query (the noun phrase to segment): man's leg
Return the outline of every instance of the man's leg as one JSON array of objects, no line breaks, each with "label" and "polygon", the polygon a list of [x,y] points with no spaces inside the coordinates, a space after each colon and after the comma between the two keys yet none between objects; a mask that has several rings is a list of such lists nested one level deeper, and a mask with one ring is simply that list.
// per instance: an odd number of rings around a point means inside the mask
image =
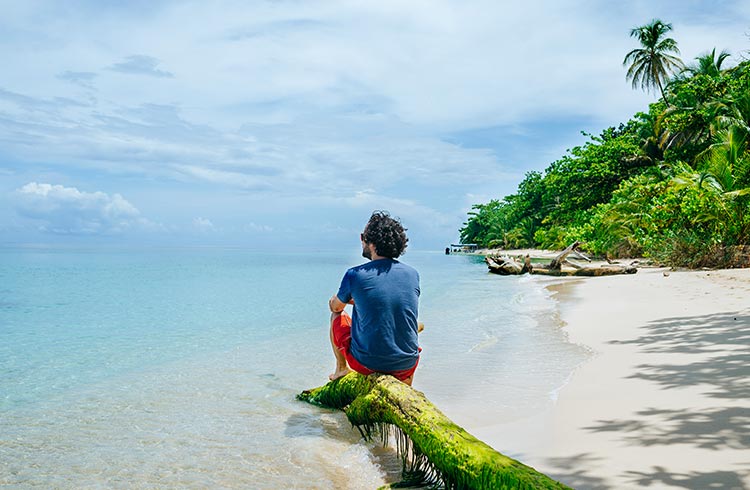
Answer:
[{"label": "man's leg", "polygon": [[[388,373],[395,377],[407,385],[412,386],[414,375],[419,364],[420,357],[418,356],[416,361],[413,367],[409,369]],[[422,349],[420,347],[419,352],[421,353]]]},{"label": "man's leg", "polygon": [[341,312],[337,313],[332,313],[331,317],[330,340],[336,361],[336,367],[334,373],[329,375],[329,380],[334,380],[344,376],[350,372],[345,356],[342,350],[344,346],[339,344],[340,340],[340,336],[337,336],[334,331],[335,328],[349,328],[351,327],[341,325],[343,318],[341,318],[342,314]]}]

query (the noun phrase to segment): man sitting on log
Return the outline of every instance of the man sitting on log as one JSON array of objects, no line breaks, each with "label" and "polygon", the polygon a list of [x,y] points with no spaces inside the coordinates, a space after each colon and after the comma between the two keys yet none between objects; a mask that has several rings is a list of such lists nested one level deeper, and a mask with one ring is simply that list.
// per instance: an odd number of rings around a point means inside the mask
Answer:
[{"label": "man sitting on log", "polygon": [[[346,270],[338,291],[329,301],[331,320],[330,338],[336,360],[336,371],[328,377],[332,380],[342,377],[352,370],[365,375],[377,372],[390,374],[410,386],[419,361],[418,330],[418,301],[420,293],[418,272],[413,268],[396,260],[405,250],[408,241],[403,225],[384,211],[375,211],[361,234],[362,255],[371,261]],[[346,304],[354,304],[352,317],[344,311]]]}]

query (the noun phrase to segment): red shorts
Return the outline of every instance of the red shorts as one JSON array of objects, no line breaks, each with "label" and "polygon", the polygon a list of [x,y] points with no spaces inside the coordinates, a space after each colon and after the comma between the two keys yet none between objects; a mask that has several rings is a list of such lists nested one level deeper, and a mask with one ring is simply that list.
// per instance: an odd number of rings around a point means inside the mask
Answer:
[{"label": "red shorts", "polygon": [[[364,375],[368,375],[376,372],[359,363],[350,352],[351,334],[351,317],[343,311],[342,314],[334,318],[332,325],[333,339],[336,346],[344,355],[349,366],[353,370]],[[414,374],[419,362],[419,356],[413,367],[403,370],[384,373],[393,376],[402,381],[406,380]]]}]

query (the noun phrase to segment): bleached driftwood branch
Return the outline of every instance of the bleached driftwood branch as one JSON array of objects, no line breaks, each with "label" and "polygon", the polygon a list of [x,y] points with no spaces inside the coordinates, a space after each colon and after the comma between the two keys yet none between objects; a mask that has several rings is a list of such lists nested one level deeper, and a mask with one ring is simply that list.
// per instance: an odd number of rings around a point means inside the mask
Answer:
[{"label": "bleached driftwood branch", "polygon": [[[502,275],[515,275],[527,273],[557,276],[600,276],[637,273],[637,268],[633,265],[624,265],[610,264],[597,266],[583,266],[569,262],[567,258],[571,253],[590,261],[587,257],[576,250],[580,243],[576,241],[551,260],[549,264],[532,264],[528,255],[524,258],[523,263],[506,256],[486,256],[485,260],[490,272]],[[564,264],[570,267],[566,269],[562,269]]]}]

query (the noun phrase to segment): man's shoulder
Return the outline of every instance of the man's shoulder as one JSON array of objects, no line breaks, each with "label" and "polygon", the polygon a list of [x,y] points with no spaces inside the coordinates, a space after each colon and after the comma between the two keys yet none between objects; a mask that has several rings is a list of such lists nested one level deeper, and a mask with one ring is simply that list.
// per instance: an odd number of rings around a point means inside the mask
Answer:
[{"label": "man's shoulder", "polygon": [[417,274],[417,270],[412,266],[397,260],[394,260],[394,263],[399,265],[397,266],[406,270],[412,271]]},{"label": "man's shoulder", "polygon": [[346,274],[355,274],[360,271],[365,270],[366,270],[371,262],[366,262],[349,268],[348,270],[347,268]]},{"label": "man's shoulder", "polygon": [[396,259],[380,259],[371,261],[349,268],[346,273],[348,275],[355,275],[373,273],[380,274],[378,273],[388,272],[391,270],[405,271],[418,277],[419,275],[416,269],[409,265],[399,261]]},{"label": "man's shoulder", "polygon": [[412,266],[398,260],[394,259],[393,260],[394,266],[401,269],[411,271],[417,274],[417,270],[413,267]]}]

